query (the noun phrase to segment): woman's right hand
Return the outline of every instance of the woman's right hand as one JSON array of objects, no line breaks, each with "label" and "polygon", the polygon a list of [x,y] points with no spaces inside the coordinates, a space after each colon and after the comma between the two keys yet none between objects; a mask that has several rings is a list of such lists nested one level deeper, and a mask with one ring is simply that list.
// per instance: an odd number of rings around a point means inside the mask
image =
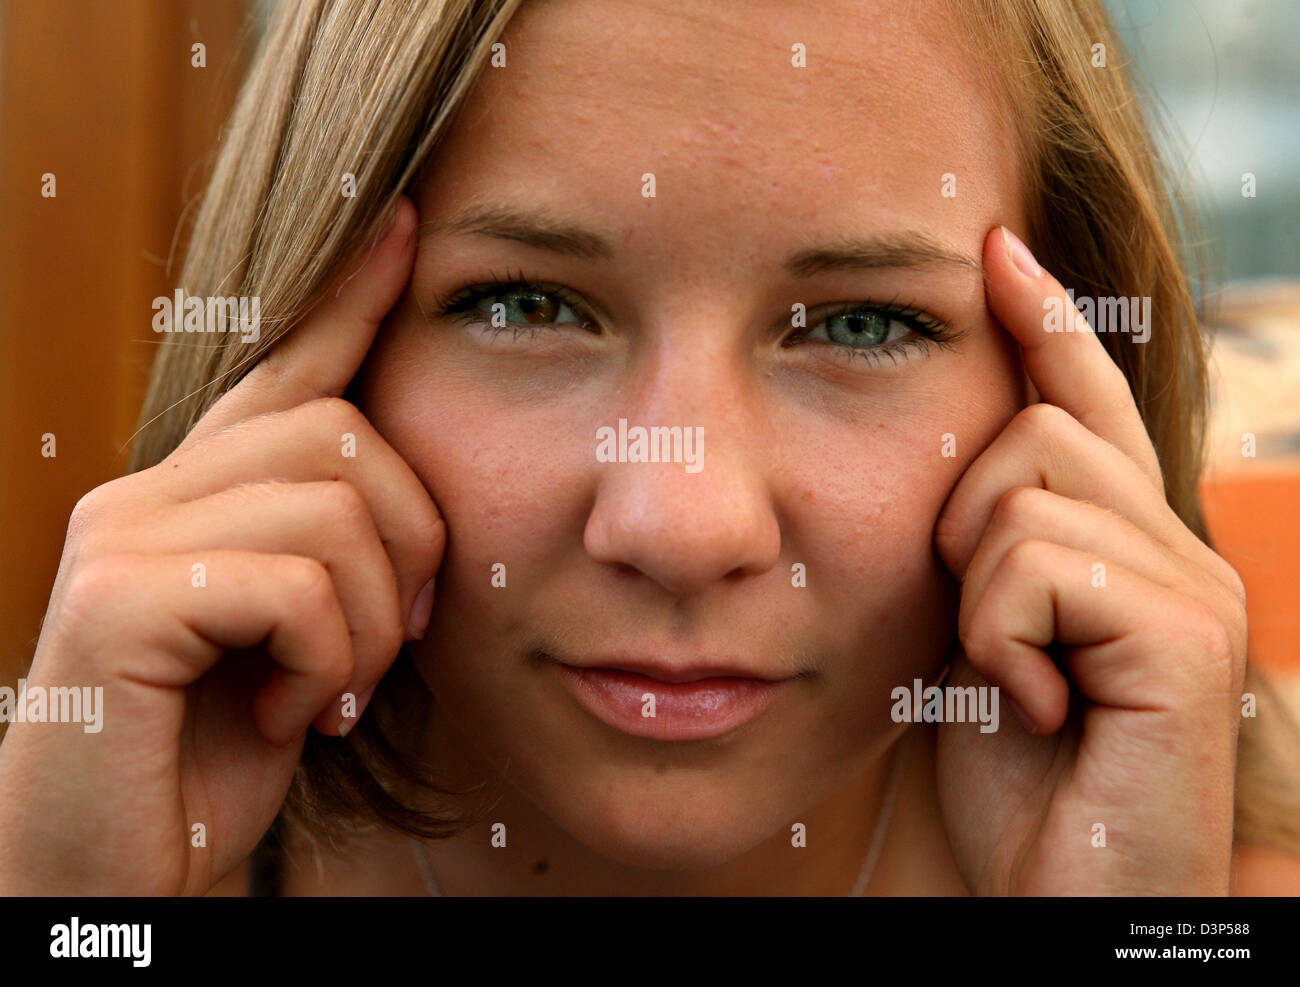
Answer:
[{"label": "woman's right hand", "polygon": [[414,257],[415,208],[404,196],[387,235],[259,365],[215,404],[171,455],[151,468],[91,490],[74,509],[58,574],[28,679],[28,688],[103,687],[100,732],[87,732],[83,723],[11,722],[0,749],[0,894],[141,895],[202,894],[246,858],[273,821],[288,791],[309,725],[331,736],[347,732],[405,641],[424,633],[446,536],[441,515],[416,474],[342,395],[408,280]]}]

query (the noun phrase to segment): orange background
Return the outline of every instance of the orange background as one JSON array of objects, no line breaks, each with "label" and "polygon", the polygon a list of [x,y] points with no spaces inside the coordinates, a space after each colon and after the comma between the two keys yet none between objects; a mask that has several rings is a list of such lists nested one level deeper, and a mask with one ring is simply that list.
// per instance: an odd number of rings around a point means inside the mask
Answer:
[{"label": "orange background", "polygon": [[[84,0],[13,0],[0,8],[0,281],[0,423],[0,519],[0,684],[12,684],[32,653],[59,560],[69,514],[82,493],[126,471],[128,442],[135,429],[149,366],[159,341],[150,326],[152,297],[172,292],[182,256],[178,242],[170,275],[165,268],[186,204],[201,192],[216,138],[243,71],[239,39],[245,24],[245,5],[237,0],[89,3]],[[192,44],[206,45],[206,68],[192,67]],[[55,435],[56,457],[42,458],[42,435]],[[42,197],[42,176],[55,174],[57,196]]]}]

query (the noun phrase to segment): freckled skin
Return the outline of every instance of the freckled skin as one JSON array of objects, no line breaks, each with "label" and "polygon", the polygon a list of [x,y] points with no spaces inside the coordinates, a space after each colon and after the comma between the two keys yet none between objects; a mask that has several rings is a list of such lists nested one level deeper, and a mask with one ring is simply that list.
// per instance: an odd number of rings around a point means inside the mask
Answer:
[{"label": "freckled skin", "polygon": [[[991,225],[1025,226],[1007,115],[998,109],[942,4],[749,4],[635,5],[575,0],[525,6],[506,31],[508,67],[487,70],[414,196],[423,223],[450,216],[479,196],[538,206],[607,233],[617,249],[613,262],[580,261],[485,237],[447,236],[421,244],[409,293],[387,322],[360,379],[362,409],[422,478],[445,517],[449,533],[430,631],[415,654],[437,700],[434,743],[439,757],[508,762],[512,786],[494,815],[624,864],[688,868],[720,865],[771,838],[787,843],[790,822],[841,796],[894,735],[889,690],[941,670],[954,633],[956,589],[932,551],[933,522],[961,472],[1024,402],[1016,350],[988,314],[978,273],[941,270],[841,271],[795,281],[781,270],[788,253],[837,238],[917,229],[974,258]],[[736,659],[756,669],[809,672],[782,703],[735,735],[716,742],[659,743],[618,734],[579,708],[528,651],[549,641],[573,656],[662,645]],[[452,320],[424,321],[431,299],[508,270],[566,287],[608,317],[601,337],[568,326],[533,339],[488,338]],[[873,366],[823,342],[783,348],[773,331],[801,301],[810,313],[836,303],[899,299],[966,333],[952,350],[913,348]],[[593,455],[597,427],[630,423],[704,427],[704,470],[692,476],[677,464],[600,464]],[[808,68],[790,67],[790,45],[806,44]],[[507,589],[492,588],[493,563],[507,565]],[[957,175],[957,197],[940,196],[942,174]],[[640,196],[643,173],[655,173],[657,197]],[[957,456],[941,457],[942,434],[956,435]],[[791,586],[793,564],[806,565],[807,588]]]}]

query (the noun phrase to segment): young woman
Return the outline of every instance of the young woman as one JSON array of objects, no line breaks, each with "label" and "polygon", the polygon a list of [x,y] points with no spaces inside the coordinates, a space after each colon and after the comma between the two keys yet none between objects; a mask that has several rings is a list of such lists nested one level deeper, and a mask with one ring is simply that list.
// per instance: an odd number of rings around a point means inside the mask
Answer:
[{"label": "young woman", "polygon": [[[1099,2],[1018,1],[785,4],[318,0],[280,7],[242,93],[199,215],[181,282],[187,295],[258,297],[262,333],[178,336],[159,356],[132,474],[91,492],[77,508],[28,683],[104,687],[104,728],[14,723],[0,750],[0,891],[203,895],[272,889],[283,894],[1227,894],[1256,887],[1252,866],[1278,870],[1300,852],[1294,779],[1282,765],[1294,728],[1246,667],[1244,591],[1233,569],[1209,548],[1195,498],[1205,394],[1203,353],[1166,187]],[[1073,300],[1147,298],[1150,319],[1091,333]]]}]

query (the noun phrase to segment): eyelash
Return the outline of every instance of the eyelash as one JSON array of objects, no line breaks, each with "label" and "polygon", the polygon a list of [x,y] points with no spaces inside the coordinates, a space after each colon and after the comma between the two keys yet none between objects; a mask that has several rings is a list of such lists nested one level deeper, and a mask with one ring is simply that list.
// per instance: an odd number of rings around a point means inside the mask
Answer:
[{"label": "eyelash", "polygon": [[434,298],[435,316],[450,317],[464,325],[478,327],[492,338],[509,329],[513,330],[515,341],[522,335],[533,338],[543,331],[555,331],[555,324],[536,324],[527,326],[510,323],[500,327],[491,325],[475,307],[483,299],[518,291],[531,291],[552,296],[574,310],[575,314],[583,314],[583,304],[576,295],[559,285],[526,279],[522,271],[514,275],[508,271],[500,277],[489,271],[489,281],[471,284],[448,296]]},{"label": "eyelash", "polygon": [[[904,325],[912,332],[911,336],[874,346],[862,347],[828,341],[826,343],[850,361],[865,359],[875,366],[887,357],[896,364],[898,355],[913,347],[921,349],[931,345],[949,349],[964,333],[951,331],[943,322],[909,304],[899,305],[896,297],[885,303],[861,302],[844,306],[820,315],[819,321],[812,326],[803,328],[784,342],[783,347],[797,345],[824,321],[840,315],[870,313],[880,315]],[[541,331],[557,331],[555,323],[524,325],[509,323],[505,326],[492,326],[475,307],[483,299],[518,291],[529,291],[553,297],[587,320],[584,325],[595,321],[584,313],[582,300],[560,285],[528,279],[522,272],[512,273],[507,271],[501,278],[489,271],[489,281],[471,284],[447,296],[434,297],[435,316],[450,317],[464,325],[477,327],[494,339],[503,331],[512,330],[516,341],[522,334],[534,339]],[[579,323],[562,323],[581,328]]]},{"label": "eyelash", "polygon": [[787,338],[786,346],[797,345],[824,321],[845,314],[877,314],[902,324],[910,330],[913,335],[885,343],[863,347],[826,341],[828,345],[848,360],[865,359],[872,365],[878,365],[886,356],[896,365],[898,356],[910,348],[923,349],[931,345],[948,350],[966,333],[951,330],[947,325],[923,310],[914,307],[912,302],[898,305],[896,296],[886,303],[862,302],[844,305],[819,315],[818,321],[810,327],[803,328],[795,335]]}]

